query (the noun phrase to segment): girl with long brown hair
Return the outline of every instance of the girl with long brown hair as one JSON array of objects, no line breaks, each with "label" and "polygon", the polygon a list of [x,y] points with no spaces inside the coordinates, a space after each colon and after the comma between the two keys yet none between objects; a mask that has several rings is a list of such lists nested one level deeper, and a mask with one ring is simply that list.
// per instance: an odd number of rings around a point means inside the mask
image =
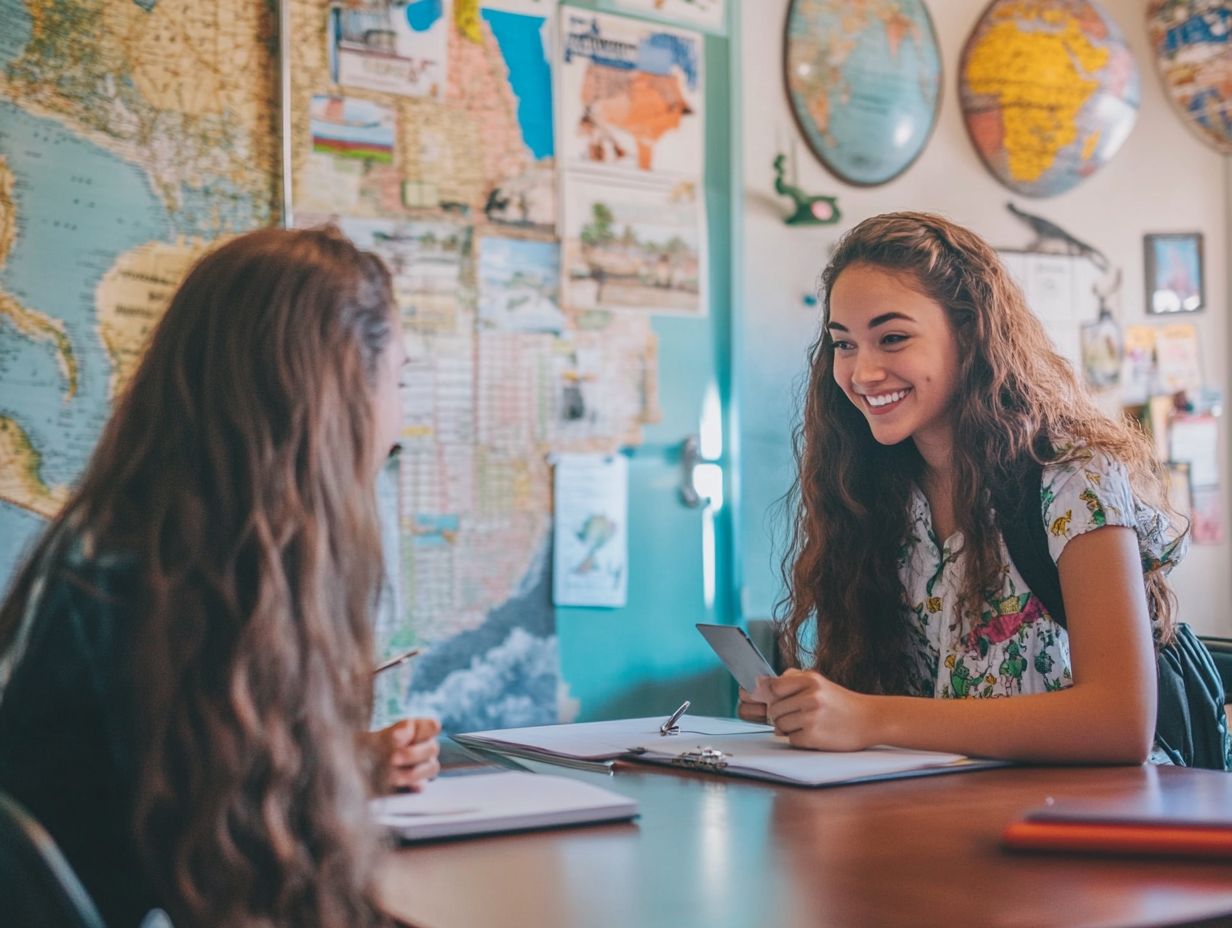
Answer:
[{"label": "girl with long brown hair", "polygon": [[408,721],[367,737],[373,664],[370,617],[383,583],[375,481],[399,427],[398,376],[404,358],[388,272],[374,255],[359,251],[333,230],[263,230],[238,237],[202,258],[179,288],[106,428],[76,491],[28,558],[0,612],[0,785],[39,818],[62,847],[111,926],[136,925],[148,908],[162,906],[179,928],[226,926],[363,926],[382,922],[373,901],[371,868],[378,846],[365,805],[381,773],[388,783],[415,787],[436,772],[435,722]]},{"label": "girl with long brown hair", "polygon": [[[1146,438],[1135,428],[1102,415],[1048,338],[992,249],[975,234],[936,215],[906,212],[872,217],[845,234],[822,276],[823,325],[812,351],[808,391],[795,443],[798,466],[792,539],[783,567],[787,590],[781,609],[781,643],[791,669],[741,695],[740,714],[749,719],[769,719],[795,746],[853,751],[879,743],[1027,761],[1139,763],[1151,751],[1156,702],[1154,643],[1169,641],[1175,617],[1164,575],[1182,555],[1187,538],[1166,517],[1161,481]],[[1008,555],[992,504],[1033,490],[1019,485],[1034,464],[1048,549],[1060,581],[1065,626],[1045,610]]]}]

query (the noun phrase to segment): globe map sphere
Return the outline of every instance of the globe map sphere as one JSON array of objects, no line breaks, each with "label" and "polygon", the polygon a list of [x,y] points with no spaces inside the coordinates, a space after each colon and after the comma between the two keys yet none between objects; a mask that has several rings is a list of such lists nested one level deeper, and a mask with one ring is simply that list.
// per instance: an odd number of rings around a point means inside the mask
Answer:
[{"label": "globe map sphere", "polygon": [[959,72],[960,103],[969,136],[986,166],[1002,184],[1021,195],[1050,198],[1071,189],[1105,165],[1119,149],[1133,128],[1142,98],[1139,71],[1121,30],[1108,14],[1093,0],[994,0],[978,20],[963,49]]}]

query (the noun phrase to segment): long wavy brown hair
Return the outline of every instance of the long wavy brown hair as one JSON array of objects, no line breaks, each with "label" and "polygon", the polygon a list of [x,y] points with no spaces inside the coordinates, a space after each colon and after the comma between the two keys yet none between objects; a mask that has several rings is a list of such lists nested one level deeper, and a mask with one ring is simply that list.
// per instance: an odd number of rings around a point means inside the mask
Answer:
[{"label": "long wavy brown hair", "polygon": [[376,509],[373,389],[380,359],[396,329],[389,275],[377,257],[358,250],[333,230],[286,231],[269,229],[235,238],[197,262],[177,291],[104,432],[78,488],[26,564],[0,614],[0,645],[11,641],[43,553],[65,534],[86,541],[89,550],[133,554],[141,572],[132,658],[138,764],[133,832],[149,878],[177,926],[362,926],[381,923],[373,902],[371,867],[379,845],[367,821],[372,772],[357,750],[356,737],[368,721],[371,699],[371,610],[380,587],[381,553]]},{"label": "long wavy brown hair", "polygon": [[[979,618],[983,590],[998,588],[1002,566],[999,532],[990,512],[992,498],[1014,498],[1024,461],[1057,461],[1076,446],[1102,452],[1126,465],[1136,495],[1167,512],[1162,479],[1148,440],[1137,426],[1103,416],[1067,362],[1057,352],[993,249],[975,234],[939,216],[911,211],[870,217],[844,235],[821,277],[823,316],[820,334],[810,350],[810,371],[802,419],[793,436],[798,478],[788,497],[792,536],[781,567],[786,591],[777,609],[782,650],[792,666],[810,666],[846,687],[873,694],[906,692],[906,596],[898,574],[898,555],[908,533],[910,491],[924,464],[911,439],[886,447],[875,441],[865,418],[835,382],[833,341],[827,327],[833,283],[846,268],[859,263],[893,272],[948,311],[959,345],[958,401],[953,408],[955,515],[963,536],[967,569],[960,604],[964,624]],[[1170,640],[1174,605],[1162,571],[1157,566],[1145,573],[1148,606]]]}]

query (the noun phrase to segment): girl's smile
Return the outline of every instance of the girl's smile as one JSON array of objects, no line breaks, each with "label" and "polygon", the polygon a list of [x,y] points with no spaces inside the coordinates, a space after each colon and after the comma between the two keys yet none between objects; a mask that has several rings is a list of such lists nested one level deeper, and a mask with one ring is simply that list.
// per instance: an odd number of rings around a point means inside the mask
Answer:
[{"label": "girl's smile", "polygon": [[887,393],[871,394],[864,394],[863,399],[868,408],[867,412],[873,415],[884,415],[894,410],[911,392],[910,388],[907,388]]}]

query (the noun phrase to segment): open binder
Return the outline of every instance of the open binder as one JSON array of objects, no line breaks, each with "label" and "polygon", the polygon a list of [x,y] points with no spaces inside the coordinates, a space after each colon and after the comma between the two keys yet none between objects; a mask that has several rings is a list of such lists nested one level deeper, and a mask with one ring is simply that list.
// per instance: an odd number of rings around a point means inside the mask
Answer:
[{"label": "open binder", "polygon": [[454,736],[459,743],[525,758],[572,765],[609,763],[617,758],[805,786],[834,785],[980,769],[1005,765],[999,761],[975,760],[963,755],[882,747],[856,752],[821,752],[792,748],[785,738],[774,736],[772,727],[737,720],[685,715],[678,720],[675,733],[667,733],[661,717],[476,732]]}]

